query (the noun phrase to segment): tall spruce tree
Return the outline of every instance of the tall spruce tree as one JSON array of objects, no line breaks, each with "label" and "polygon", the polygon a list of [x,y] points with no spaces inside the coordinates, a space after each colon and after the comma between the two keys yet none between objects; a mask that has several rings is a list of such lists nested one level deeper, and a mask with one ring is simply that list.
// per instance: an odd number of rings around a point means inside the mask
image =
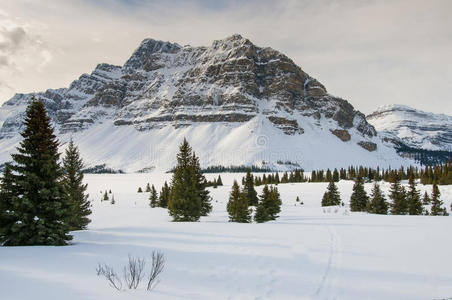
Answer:
[{"label": "tall spruce tree", "polygon": [[266,205],[267,210],[270,220],[275,220],[279,217],[278,214],[280,213],[281,209],[281,205],[282,203],[279,192],[277,187],[270,187],[269,199],[267,200],[265,205]]},{"label": "tall spruce tree", "polygon": [[71,139],[65,153],[65,157],[63,159],[63,181],[67,196],[71,206],[71,211],[68,220],[68,224],[72,230],[84,230],[91,221],[88,217],[91,213],[90,202],[86,193],[87,185],[83,183],[83,175],[82,171],[83,167],[83,162],[80,156],[78,149],[74,144],[72,139]]},{"label": "tall spruce tree", "polygon": [[219,186],[223,186],[222,179],[220,175],[219,174],[217,181],[217,185]]},{"label": "tall spruce tree", "polygon": [[334,181],[330,181],[329,186],[328,184],[327,190],[324,194],[322,200],[322,206],[333,206],[340,205],[341,203],[340,193],[339,192],[336,185],[335,185]]},{"label": "tall spruce tree", "polygon": [[4,231],[11,234],[4,236],[3,245],[13,246],[18,245],[66,245],[67,241],[73,238],[68,234],[70,229],[67,221],[71,211],[71,204],[66,196],[64,185],[62,181],[63,170],[58,163],[59,157],[57,141],[52,128],[43,103],[39,101],[33,100],[27,109],[26,116],[24,122],[25,129],[21,134],[23,139],[17,149],[18,153],[12,155],[14,163],[10,166],[14,174],[14,183],[12,193],[14,197],[16,222],[7,224]]},{"label": "tall spruce tree", "polygon": [[251,206],[256,206],[258,203],[258,198],[256,190],[254,188],[254,181],[253,176],[248,168],[244,181],[244,186],[243,190],[248,200],[248,204]]},{"label": "tall spruce tree", "polygon": [[153,208],[157,207],[158,205],[158,197],[156,189],[155,188],[153,184],[150,189],[150,194],[149,201],[150,201],[149,205]]},{"label": "tall spruce tree", "polygon": [[163,208],[167,208],[168,206],[168,202],[170,195],[170,189],[166,181],[165,181],[164,185],[163,185],[161,190],[159,196],[158,206]]},{"label": "tall spruce tree", "polygon": [[421,200],[419,191],[416,188],[416,186],[413,173],[411,173],[409,180],[409,189],[406,194],[407,198],[408,206],[408,214],[411,215],[422,215],[423,213],[423,208]]},{"label": "tall spruce tree", "polygon": [[369,199],[366,192],[364,188],[364,182],[362,178],[363,177],[358,176],[355,182],[353,187],[353,191],[350,200],[350,207],[351,211],[366,211],[367,209]]},{"label": "tall spruce tree", "polygon": [[173,221],[198,221],[202,213],[203,205],[199,190],[198,189],[199,184],[198,177],[193,166],[193,156],[192,149],[185,138],[180,147],[177,156],[177,164],[174,170],[170,190],[171,188],[168,204],[169,213],[173,217]]},{"label": "tall spruce tree", "polygon": [[244,193],[241,191],[239,186],[236,180],[234,181],[227,205],[227,209],[229,216],[230,222],[249,223],[251,220],[251,209],[248,208],[248,200]]},{"label": "tall spruce tree", "polygon": [[442,200],[440,200],[440,192],[435,179],[433,182],[432,188],[431,201],[432,203],[430,215],[437,216],[447,216],[448,214],[446,208],[442,206],[443,204]]},{"label": "tall spruce tree", "polygon": [[260,196],[260,201],[259,201],[257,206],[256,207],[256,211],[254,216],[254,220],[258,223],[262,223],[270,220],[270,217],[266,206],[264,202],[266,202],[269,197],[270,193],[270,191],[267,184],[263,187],[262,193]]},{"label": "tall spruce tree", "polygon": [[396,215],[406,215],[408,212],[408,203],[406,197],[406,193],[405,189],[401,185],[400,181],[400,177],[396,174],[394,174],[392,178],[393,183],[392,184],[390,189],[390,193],[389,197],[392,201],[391,206],[391,214]]},{"label": "tall spruce tree", "polygon": [[431,200],[427,192],[428,191],[425,191],[423,196],[422,203],[424,205],[429,205],[431,202]]},{"label": "tall spruce tree", "polygon": [[387,203],[384,195],[381,190],[379,185],[376,183],[374,183],[369,203],[367,209],[369,213],[378,214],[388,214],[388,203]]}]

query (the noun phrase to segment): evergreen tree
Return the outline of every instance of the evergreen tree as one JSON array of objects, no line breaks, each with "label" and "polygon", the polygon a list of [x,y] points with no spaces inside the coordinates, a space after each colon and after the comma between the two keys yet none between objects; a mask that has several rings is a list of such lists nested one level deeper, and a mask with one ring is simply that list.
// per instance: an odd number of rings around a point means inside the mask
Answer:
[{"label": "evergreen tree", "polygon": [[260,200],[258,203],[254,217],[254,220],[258,223],[262,223],[270,220],[269,214],[267,210],[266,206],[264,202],[268,199],[270,195],[270,191],[269,190],[268,185],[265,185],[260,196]]},{"label": "evergreen tree", "polygon": [[82,171],[83,167],[83,162],[81,158],[77,147],[76,147],[71,138],[63,160],[63,182],[71,209],[70,215],[67,222],[71,229],[72,230],[84,230],[91,221],[88,217],[91,213],[90,207],[90,203],[88,199],[89,194],[86,194],[87,184],[83,184],[83,175]]},{"label": "evergreen tree", "polygon": [[213,181],[212,187],[213,186],[214,189],[218,188],[217,187],[217,182],[215,178]]},{"label": "evergreen tree", "polygon": [[277,187],[269,187],[265,185],[256,209],[255,220],[256,222],[260,223],[272,220],[276,220],[281,209],[281,201],[279,193]]},{"label": "evergreen tree", "polygon": [[415,174],[411,173],[409,181],[409,189],[407,193],[408,211],[409,215],[422,215],[423,213],[423,208],[422,203],[420,198],[420,194],[416,187],[414,179],[414,175]]},{"label": "evergreen tree", "polygon": [[249,169],[248,168],[244,182],[244,188],[243,190],[248,200],[248,204],[251,206],[256,206],[258,203],[258,199],[256,190],[254,188],[254,180],[252,175]]},{"label": "evergreen tree", "polygon": [[251,209],[248,208],[248,200],[243,192],[241,192],[238,183],[234,179],[234,181],[227,206],[227,210],[229,215],[230,222],[249,223],[251,220]]},{"label": "evergreen tree", "polygon": [[369,213],[378,214],[388,214],[388,204],[386,201],[385,197],[377,183],[374,183],[374,184],[371,195],[369,204],[367,209]]},{"label": "evergreen tree", "polygon": [[3,172],[3,176],[0,181],[0,246],[7,241],[7,237],[14,235],[13,228],[11,225],[19,221],[19,215],[16,209],[17,199],[13,191],[15,190],[14,183],[14,177],[12,173],[10,164],[6,162]]},{"label": "evergreen tree", "polygon": [[219,186],[223,186],[222,179],[220,175],[219,174],[217,181],[217,185]]},{"label": "evergreen tree", "polygon": [[298,195],[296,198],[296,202],[300,202],[300,199]]},{"label": "evergreen tree", "polygon": [[201,201],[201,216],[206,216],[212,211],[211,198],[209,192],[206,188],[207,186],[207,182],[205,176],[201,173],[201,169],[198,157],[193,153],[191,161],[191,167],[193,170],[195,185],[196,190]]},{"label": "evergreen tree", "polygon": [[154,208],[158,206],[158,197],[157,192],[153,184],[152,187],[150,189],[150,195],[149,199],[150,201],[150,205],[153,209]]},{"label": "evergreen tree", "polygon": [[422,202],[424,204],[422,205],[427,205],[431,204],[431,200],[427,192],[428,191],[425,191]]},{"label": "evergreen tree", "polygon": [[[139,187],[137,191],[138,193],[142,193],[143,191],[141,187]],[[107,198],[107,200],[108,200],[108,199]]]},{"label": "evergreen tree", "polygon": [[109,199],[109,197],[107,192],[106,190],[103,196],[103,201],[108,201]]},{"label": "evergreen tree", "polygon": [[151,188],[149,183],[147,183],[146,187],[145,192],[151,192]]},{"label": "evergreen tree", "polygon": [[407,202],[405,189],[401,186],[400,182],[400,178],[395,172],[392,178],[393,182],[390,189],[390,193],[389,197],[392,201],[391,208],[391,214],[396,215],[406,215],[408,212],[408,202]]},{"label": "evergreen tree", "polygon": [[366,211],[368,203],[369,200],[366,192],[364,188],[364,183],[362,177],[358,176],[355,182],[353,187],[353,191],[350,200],[350,207],[351,211]]},{"label": "evergreen tree", "polygon": [[322,200],[322,206],[333,206],[340,205],[341,203],[340,193],[339,192],[336,185],[335,185],[334,181],[330,181],[329,186],[328,184],[327,190],[324,194]]},{"label": "evergreen tree", "polygon": [[114,195],[112,195],[111,202],[112,206],[113,205],[116,203],[114,197]]},{"label": "evergreen tree", "polygon": [[437,184],[435,180],[433,182],[431,198],[432,206],[430,215],[435,216],[446,216],[448,215],[447,211],[445,207],[442,207],[443,203],[440,199],[440,195],[441,195]]},{"label": "evergreen tree", "polygon": [[166,181],[165,182],[163,186],[159,195],[159,199],[158,206],[163,208],[167,208],[168,206],[168,202],[170,195],[170,189]]},{"label": "evergreen tree", "polygon": [[202,213],[202,203],[201,198],[197,189],[197,182],[194,169],[192,163],[192,149],[185,138],[183,142],[180,146],[177,156],[177,164],[174,170],[171,185],[170,197],[168,203],[169,214],[173,217],[173,221],[198,221]]},{"label": "evergreen tree", "polygon": [[58,163],[59,157],[57,141],[52,128],[43,103],[34,99],[27,109],[24,125],[25,129],[21,134],[23,139],[17,149],[18,153],[12,155],[14,163],[11,168],[14,174],[14,183],[12,192],[15,208],[14,217],[17,221],[13,223],[7,223],[1,232],[7,232],[0,243],[6,246],[25,245],[65,245],[72,237],[68,235],[70,228],[67,222],[71,210],[71,206],[66,196],[64,185],[62,181],[63,172]]}]

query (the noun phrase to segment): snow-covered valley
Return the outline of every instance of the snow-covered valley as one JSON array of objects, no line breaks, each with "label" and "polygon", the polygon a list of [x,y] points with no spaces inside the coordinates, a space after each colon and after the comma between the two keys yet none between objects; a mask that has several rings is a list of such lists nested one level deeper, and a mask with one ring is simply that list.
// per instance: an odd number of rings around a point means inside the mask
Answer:
[{"label": "snow-covered valley", "polygon": [[[348,205],[353,181],[340,181],[338,185],[345,207],[323,209],[319,204],[327,183],[308,183],[282,184],[278,186],[283,203],[280,217],[277,221],[260,224],[247,224],[229,223],[226,206],[233,179],[241,180],[243,174],[221,174],[224,185],[215,189],[211,188],[213,212],[196,223],[173,223],[165,209],[148,207],[149,193],[137,193],[138,187],[151,183],[159,190],[165,180],[170,180],[171,174],[155,172],[148,174],[85,175],[93,211],[88,231],[73,232],[74,239],[69,247],[0,247],[0,274],[1,300],[32,299],[221,299],[441,299],[452,297],[452,264],[450,257],[452,242],[448,228],[452,228],[452,217],[410,216],[384,216],[349,212]],[[97,263],[107,263],[121,273],[128,256],[148,257],[154,249],[165,253],[166,265],[157,287],[150,293],[143,289],[118,291],[108,286],[106,280],[96,275]],[[441,198],[449,210],[452,199],[452,186],[440,186]],[[104,191],[112,189],[116,204],[101,200]],[[431,186],[417,185],[421,192],[431,192]],[[207,179],[214,179],[219,174],[206,174]],[[390,184],[382,183],[383,190],[387,192]],[[294,201],[298,195],[304,206]],[[370,192],[371,184],[366,184],[366,190]]]}]

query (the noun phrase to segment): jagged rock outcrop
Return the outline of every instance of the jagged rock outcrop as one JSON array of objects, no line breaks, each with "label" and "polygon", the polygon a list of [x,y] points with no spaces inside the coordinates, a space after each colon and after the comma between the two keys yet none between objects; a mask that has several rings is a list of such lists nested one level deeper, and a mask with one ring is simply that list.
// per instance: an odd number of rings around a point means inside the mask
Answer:
[{"label": "jagged rock outcrop", "polygon": [[372,152],[376,150],[377,148],[377,144],[373,143],[374,142],[364,141],[359,141],[361,142],[356,143],[360,146],[370,152]]},{"label": "jagged rock outcrop", "polygon": [[331,131],[331,132],[341,140],[344,142],[348,141],[352,138],[347,130],[336,129]]}]

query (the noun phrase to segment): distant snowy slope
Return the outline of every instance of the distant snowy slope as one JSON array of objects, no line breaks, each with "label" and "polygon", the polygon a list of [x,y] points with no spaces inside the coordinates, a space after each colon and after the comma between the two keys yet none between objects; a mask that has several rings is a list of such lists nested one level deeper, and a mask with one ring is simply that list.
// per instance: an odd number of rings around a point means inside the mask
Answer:
[{"label": "distant snowy slope", "polygon": [[204,167],[216,165],[260,165],[283,170],[296,167],[310,168],[345,167],[352,165],[376,165],[397,167],[411,163],[397,154],[392,144],[384,143],[362,113],[358,111],[347,101],[329,94],[321,83],[307,74],[288,57],[272,48],[259,47],[240,35],[233,35],[224,39],[215,41],[208,47],[181,46],[176,43],[145,39],[122,67],[100,63],[91,74],[83,74],[67,88],[28,94],[17,94],[0,108],[0,164],[8,160],[19,140],[26,106],[34,98],[41,99],[45,104],[63,147],[71,136],[80,147],[88,167],[104,164],[130,172],[152,167],[166,169],[173,167],[176,150],[183,137],[187,137],[199,156]]},{"label": "distant snowy slope", "polygon": [[367,116],[367,121],[374,126],[381,135],[388,138],[394,138],[401,141],[410,147],[428,150],[433,150],[452,151],[452,116],[441,114],[435,114],[418,110],[407,106],[399,105],[387,105],[379,108],[374,112]]}]

